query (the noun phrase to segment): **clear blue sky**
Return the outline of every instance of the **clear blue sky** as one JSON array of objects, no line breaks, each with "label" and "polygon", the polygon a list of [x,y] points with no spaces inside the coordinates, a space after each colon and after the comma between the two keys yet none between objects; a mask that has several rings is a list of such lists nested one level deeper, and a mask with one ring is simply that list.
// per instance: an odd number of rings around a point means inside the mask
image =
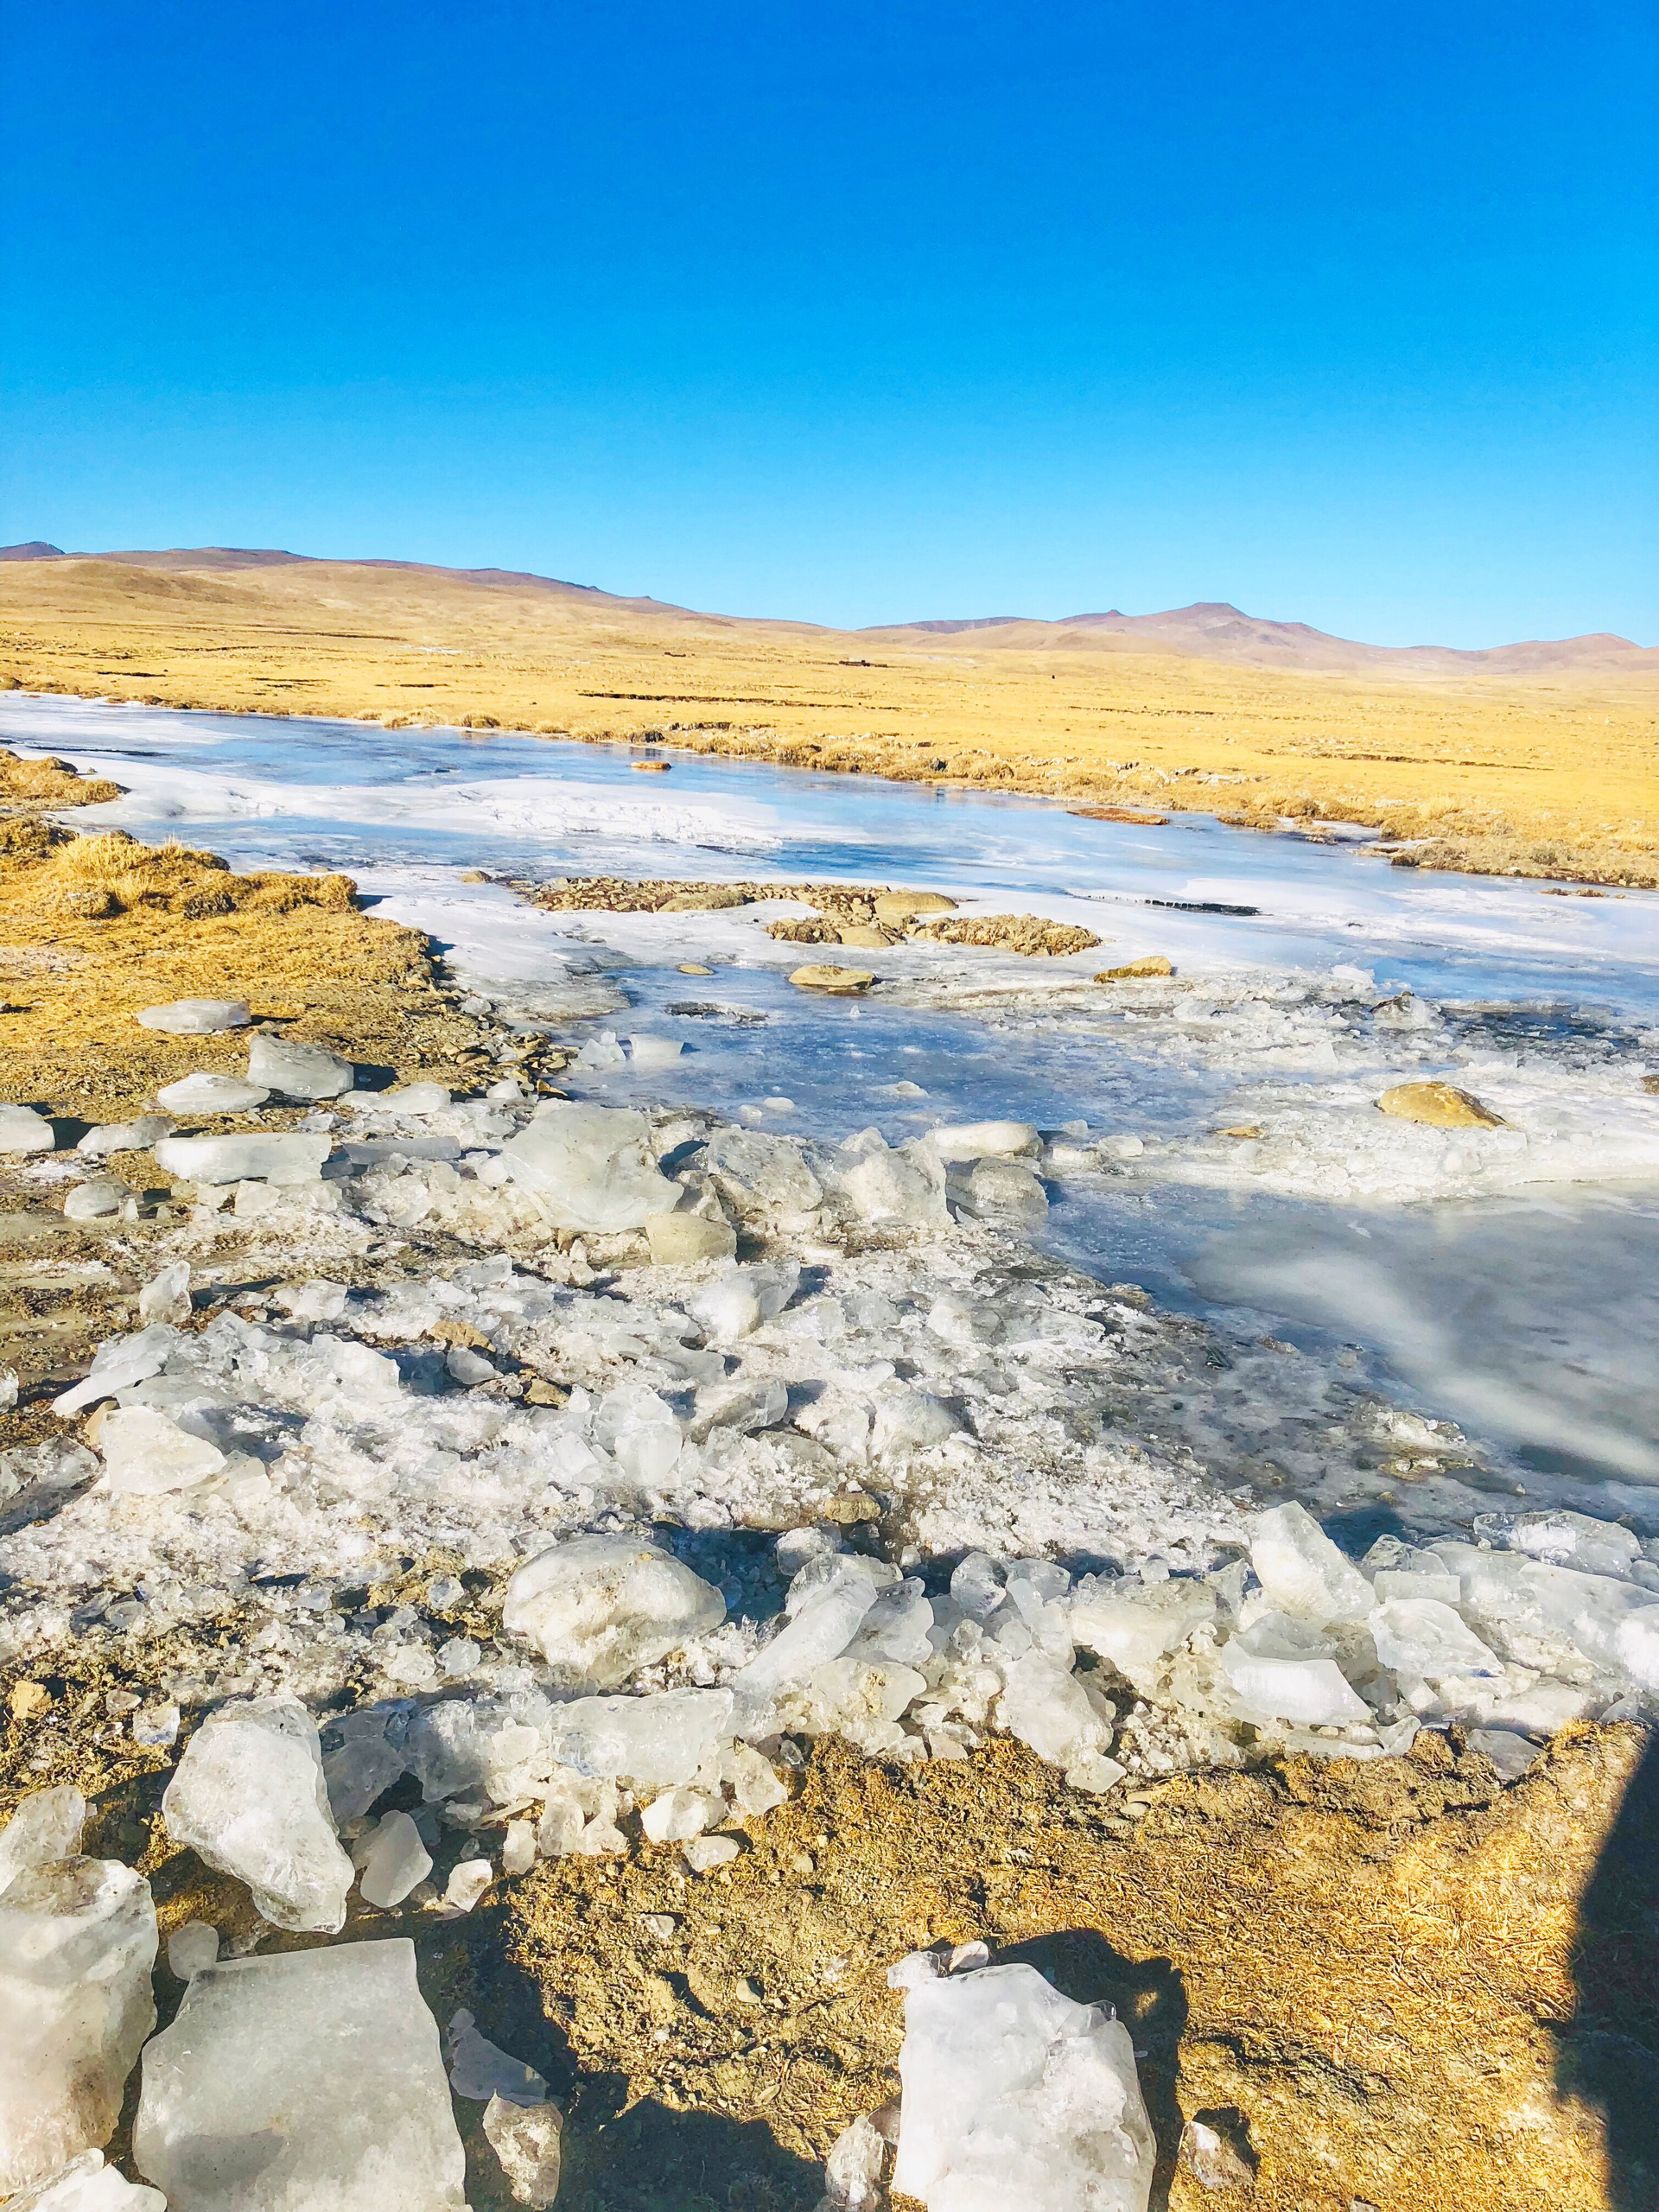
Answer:
[{"label": "clear blue sky", "polygon": [[0,330],[5,346],[0,536],[105,548],[216,542],[525,568],[723,610],[840,620],[1160,607],[1208,597],[1377,641],[1476,644],[1608,627],[1659,643],[1659,25],[1649,0],[1404,0],[1389,8],[1338,0],[282,0],[260,7],[163,0],[12,0],[0,33]]}]

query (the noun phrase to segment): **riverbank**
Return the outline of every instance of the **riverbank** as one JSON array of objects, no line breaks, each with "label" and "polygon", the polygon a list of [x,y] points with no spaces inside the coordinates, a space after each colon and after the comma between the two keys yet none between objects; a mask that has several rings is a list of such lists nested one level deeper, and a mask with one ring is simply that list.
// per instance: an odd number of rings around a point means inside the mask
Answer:
[{"label": "riverbank", "polygon": [[976,649],[973,632],[899,644],[780,623],[744,622],[530,588],[527,580],[479,581],[346,563],[168,572],[90,559],[0,566],[0,681],[48,692],[225,711],[364,718],[393,728],[461,725],[714,754],[1139,810],[1199,810],[1255,828],[1363,824],[1400,846],[1402,863],[1630,887],[1659,885],[1659,782],[1653,774],[1654,684],[1646,675],[1560,671],[1537,677],[1392,677],[1244,667],[1166,654]]}]

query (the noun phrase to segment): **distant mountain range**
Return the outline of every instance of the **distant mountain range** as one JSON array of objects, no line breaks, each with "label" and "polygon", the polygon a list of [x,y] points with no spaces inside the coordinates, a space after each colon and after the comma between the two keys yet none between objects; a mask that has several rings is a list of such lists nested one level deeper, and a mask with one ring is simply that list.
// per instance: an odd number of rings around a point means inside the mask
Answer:
[{"label": "distant mountain range", "polygon": [[[1230,664],[1343,673],[1442,675],[1659,674],[1659,648],[1644,648],[1611,632],[1470,650],[1433,645],[1381,646],[1341,639],[1302,624],[1251,616],[1227,602],[1200,602],[1180,609],[1131,616],[1115,609],[1050,620],[1008,615],[878,625],[849,634],[878,645],[969,645],[974,649],[1168,654]],[[0,549],[0,561],[93,561],[187,574],[302,565],[398,571],[483,588],[576,598],[600,608],[747,627],[750,619],[704,614],[646,597],[628,597],[539,575],[495,569],[456,569],[423,563],[378,559],[331,563],[281,550],[214,547],[70,554],[42,540]],[[772,620],[753,626],[805,632],[821,626]]]}]

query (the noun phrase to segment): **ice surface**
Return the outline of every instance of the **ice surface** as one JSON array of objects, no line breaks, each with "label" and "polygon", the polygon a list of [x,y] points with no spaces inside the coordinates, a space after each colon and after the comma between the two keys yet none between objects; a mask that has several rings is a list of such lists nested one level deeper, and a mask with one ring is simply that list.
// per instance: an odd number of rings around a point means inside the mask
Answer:
[{"label": "ice surface", "polygon": [[132,2148],[138,2170],[165,2191],[170,2212],[463,2212],[464,2162],[435,2022],[417,1987],[414,1947],[397,1938],[220,1963],[190,1982],[175,2022],[147,2046]]},{"label": "ice surface", "polygon": [[60,1785],[28,1793],[20,1800],[8,1824],[0,1832],[0,1892],[25,1868],[45,1865],[79,1855],[86,1813],[86,1799],[73,1785]]},{"label": "ice surface", "polygon": [[413,1820],[406,1812],[392,1811],[384,1815],[374,1829],[363,1859],[359,1891],[365,1903],[385,1910],[396,1906],[431,1872],[433,1863]]},{"label": "ice surface", "polygon": [[1285,1612],[1317,1624],[1363,1620],[1371,1609],[1374,1597],[1363,1574],[1321,1529],[1305,1507],[1292,1502],[1257,1515],[1251,1527],[1250,1564],[1273,1602]]},{"label": "ice surface", "polygon": [[8,2199],[6,2212],[166,2212],[166,2201],[160,2191],[128,2182],[116,2169],[106,2164],[100,2152],[91,2149],[72,2161],[48,2181]]},{"label": "ice surface", "polygon": [[22,1868],[0,1893],[0,2194],[46,2179],[79,2153],[108,2141],[119,2114],[126,2078],[156,2019],[150,1979],[159,1941],[149,1884],[118,1862],[76,1857]]},{"label": "ice surface", "polygon": [[326,1789],[316,1728],[302,1705],[292,1698],[274,1697],[230,1704],[212,1713],[191,1738],[162,1801],[164,1821],[173,1840],[194,1848],[207,1863],[248,1884],[258,1909],[277,1927],[331,1933],[341,1928],[353,1869],[338,1841]]},{"label": "ice surface", "polygon": [[486,2105],[482,2123],[486,2137],[495,2152],[516,2203],[545,2211],[556,2203],[560,2182],[563,2116],[558,2106],[550,2101],[525,2105],[496,2096]]},{"label": "ice surface", "polygon": [[1014,1965],[921,1980],[906,1992],[906,2034],[899,2060],[903,2105],[893,2188],[937,2212],[1147,2212],[1156,2148],[1140,2089],[1130,2036],[1122,2023],[1061,1996],[1033,1967]]},{"label": "ice surface", "polygon": [[239,1114],[257,1109],[267,1103],[271,1093],[266,1087],[226,1073],[202,1071],[181,1077],[159,1089],[156,1094],[158,1103],[171,1114]]},{"label": "ice surface", "polygon": [[134,1018],[142,1027],[153,1030],[180,1036],[210,1034],[247,1026],[251,1017],[247,1001],[238,999],[187,998],[137,1010]]},{"label": "ice surface", "polygon": [[289,1133],[164,1139],[156,1147],[156,1162],[163,1173],[184,1181],[209,1185],[219,1185],[260,1179],[279,1187],[290,1187],[317,1181],[332,1146],[327,1134]]},{"label": "ice surface", "polygon": [[677,1192],[658,1168],[649,1148],[650,1126],[644,1116],[627,1110],[556,1101],[541,1107],[529,1126],[502,1148],[514,1178],[535,1195],[552,1224],[566,1229],[605,1233],[642,1228],[649,1215],[672,1211]]},{"label": "ice surface", "polygon": [[226,1455],[210,1442],[188,1433],[163,1414],[140,1405],[106,1411],[99,1427],[97,1442],[111,1489],[125,1494],[154,1495],[192,1489],[219,1475],[227,1465]]},{"label": "ice surface", "polygon": [[256,1033],[250,1041],[248,1079],[289,1098],[311,1102],[334,1098],[352,1090],[354,1077],[352,1065],[340,1056],[315,1045],[263,1032]]},{"label": "ice surface", "polygon": [[725,1618],[725,1601],[719,1592],[654,1544],[631,1538],[602,1535],[577,1538],[539,1554],[519,1568],[508,1585],[503,1612],[504,1629],[539,1646],[549,1664],[570,1682],[609,1688],[715,1627]]},{"label": "ice surface", "polygon": [[554,1759],[584,1777],[626,1780],[642,1789],[658,1790],[690,1783],[705,1760],[734,1732],[734,1695],[728,1689],[676,1689],[636,1697],[615,1696],[582,1698],[554,1709],[549,1736]]}]

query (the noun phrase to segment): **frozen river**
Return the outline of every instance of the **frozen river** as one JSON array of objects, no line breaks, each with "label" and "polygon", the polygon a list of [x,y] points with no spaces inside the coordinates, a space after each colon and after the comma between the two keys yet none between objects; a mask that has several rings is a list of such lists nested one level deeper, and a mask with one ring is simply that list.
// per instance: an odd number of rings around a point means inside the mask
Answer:
[{"label": "frozen river", "polygon": [[[1099,1275],[1344,1363],[1356,1381],[1460,1425],[1489,1452],[1506,1485],[1659,1524],[1658,1099],[1642,1083],[1659,1064],[1659,899],[1552,897],[1542,885],[1391,868],[1357,835],[1328,844],[1236,830],[1194,815],[1159,828],[1090,822],[1053,804],[675,755],[669,775],[637,775],[628,753],[514,735],[170,712],[12,695],[0,702],[0,741],[114,777],[130,796],[65,819],[207,846],[238,866],[346,869],[385,914],[430,931],[458,973],[523,1020],[595,1007],[572,1033],[589,1039],[571,1086],[597,1098],[681,1098],[778,1129],[839,1139],[872,1122],[894,1141],[938,1122],[1007,1114],[1116,1147],[1113,1167],[1058,1179],[1044,1240]],[[772,909],[624,917],[532,910],[502,885],[460,880],[478,869],[519,879],[587,874],[880,882],[944,891],[967,908],[1079,921],[1109,942],[1100,952],[1038,963],[951,946],[852,955],[881,978],[868,1001],[825,1001],[790,988],[799,951],[763,934]],[[1374,1106],[1381,1088],[1428,1076],[1455,1081],[1495,1103],[1512,1128],[1470,1137],[1388,1121]],[[1097,968],[1166,952],[1178,979],[1114,1010],[1089,982]],[[683,1045],[666,1066],[635,1067],[615,1041],[643,1035]]]}]

